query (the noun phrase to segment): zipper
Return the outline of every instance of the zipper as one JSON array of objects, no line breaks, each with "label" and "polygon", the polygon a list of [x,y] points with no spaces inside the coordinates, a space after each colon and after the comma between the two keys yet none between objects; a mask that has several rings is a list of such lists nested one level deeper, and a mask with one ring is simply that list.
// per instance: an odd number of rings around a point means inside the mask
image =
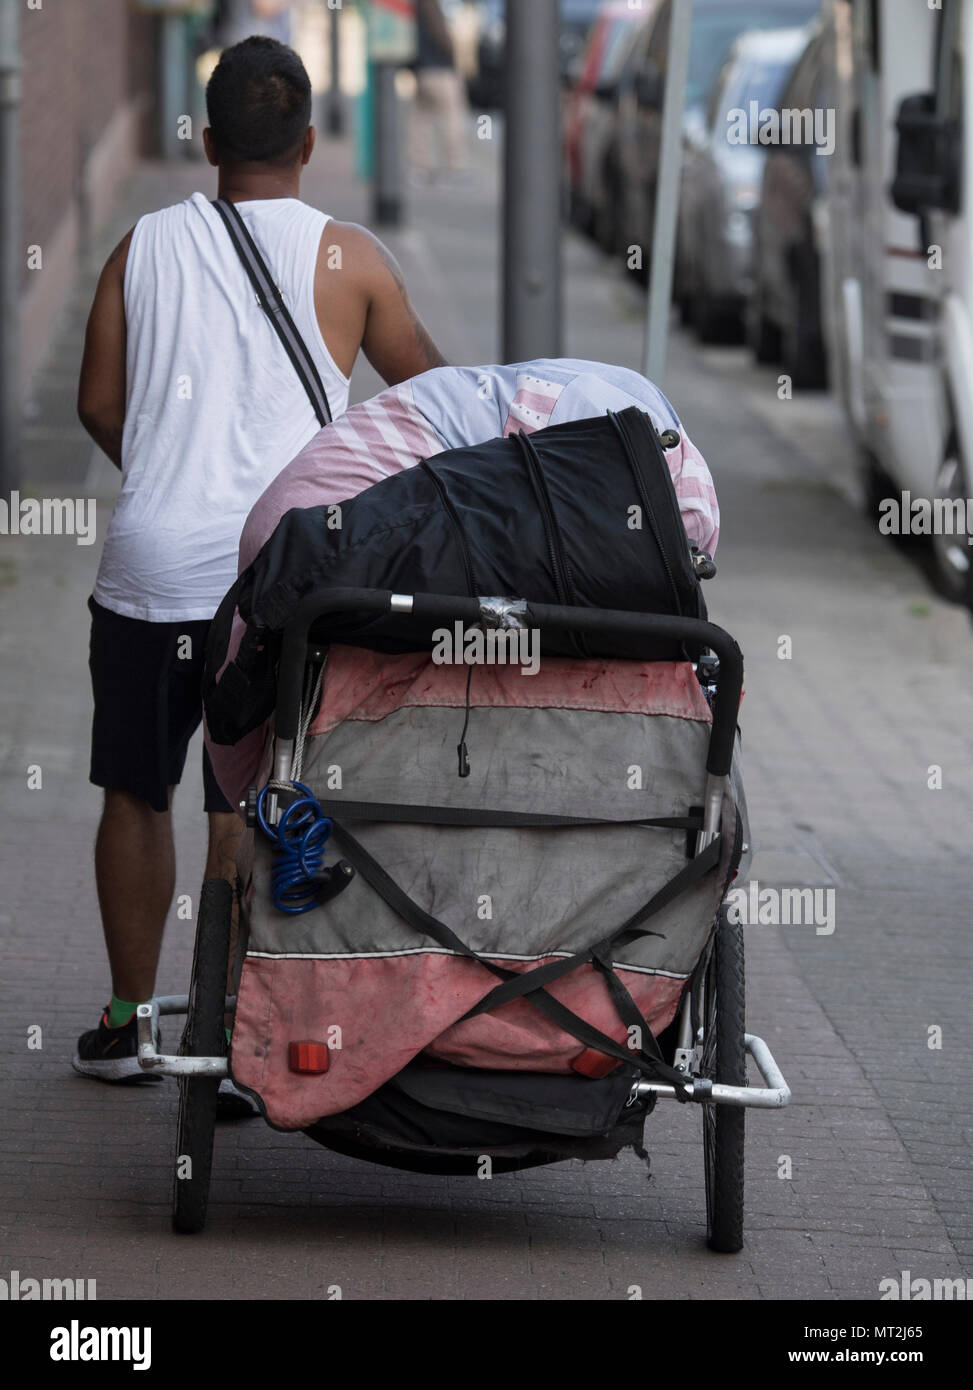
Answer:
[{"label": "zipper", "polygon": [[[683,610],[678,588],[674,576],[668,552],[663,542],[662,537],[652,505],[649,498],[642,472],[632,446],[628,433],[615,413],[609,411],[608,416],[621,440],[626,457],[658,550],[663,563],[673,597],[677,615],[682,616]],[[662,460],[663,466],[668,468],[663,455]],[[661,455],[661,447],[656,444]]]},{"label": "zipper", "polygon": [[439,494],[441,501],[453,528],[461,555],[465,572],[469,597],[478,597],[469,543],[462,522],[443,481],[426,460],[421,460],[419,464],[432,480]]},{"label": "zipper", "polygon": [[557,526],[553,508],[547,488],[539,469],[535,451],[524,431],[514,436],[521,448],[529,479],[540,508],[559,602],[569,607],[571,592],[557,534]]},{"label": "zipper", "polygon": [[[514,437],[520,446],[525,462],[529,479],[540,509],[557,593],[560,603],[565,606],[577,606],[577,599],[563,547],[560,530],[541,465],[534,446],[525,432],[521,431]],[[575,648],[582,657],[590,657],[590,651],[585,640],[576,633],[570,632],[569,637]]]}]

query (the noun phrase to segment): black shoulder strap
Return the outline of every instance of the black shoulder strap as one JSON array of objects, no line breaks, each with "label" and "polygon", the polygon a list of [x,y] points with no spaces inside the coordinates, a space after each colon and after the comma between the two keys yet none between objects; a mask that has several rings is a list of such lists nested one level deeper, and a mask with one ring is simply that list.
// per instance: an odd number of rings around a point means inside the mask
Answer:
[{"label": "black shoulder strap", "polygon": [[233,203],[225,199],[216,199],[213,204],[227,228],[230,237],[257,295],[258,300],[282,343],[302,383],[322,428],[331,423],[332,417],[326,393],[315,364],[251,235]]}]

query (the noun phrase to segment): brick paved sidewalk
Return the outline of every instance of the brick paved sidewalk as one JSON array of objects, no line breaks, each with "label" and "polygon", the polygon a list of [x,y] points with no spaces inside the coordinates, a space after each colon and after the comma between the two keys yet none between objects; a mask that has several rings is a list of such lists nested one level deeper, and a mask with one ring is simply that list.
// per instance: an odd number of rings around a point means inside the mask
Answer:
[{"label": "brick paved sidewalk", "polygon": [[[482,1181],[405,1175],[348,1160],[255,1122],[220,1129],[208,1232],[193,1240],[171,1236],[167,1215],[177,1096],[174,1083],[130,1092],[96,1085],[70,1072],[72,1044],[104,1001],[107,979],[89,860],[99,797],[86,781],[89,705],[86,606],[98,553],[63,537],[5,539],[0,557],[0,851],[3,857],[0,1091],[5,1121],[0,1153],[0,1263],[31,1277],[96,1277],[100,1298],[321,1298],[337,1283],[347,1299],[626,1299],[633,1284],[649,1299],[877,1298],[881,1277],[959,1275],[970,1250],[966,903],[958,826],[969,825],[970,643],[964,617],[929,596],[917,571],[864,528],[830,478],[850,462],[843,432],[820,401],[780,414],[770,374],[743,367],[738,353],[699,353],[677,338],[666,388],[714,468],[725,518],[712,615],[737,635],[748,659],[744,721],[747,784],[763,882],[785,873],[836,886],[836,933],[748,926],[749,1027],[769,1041],[796,1093],[790,1109],[748,1121],[748,1241],[740,1256],[711,1256],[702,1245],[705,1212],[699,1113],[662,1105],[646,1129],[653,1173],[631,1155],[610,1164],[569,1164]],[[393,239],[416,300],[445,351],[462,362],[495,358],[495,173],[485,166],[473,190],[424,193],[412,229]],[[98,535],[104,535],[111,479],[69,420],[80,325],[72,314],[41,394],[43,414],[27,444],[38,483],[104,492]],[[569,241],[568,351],[636,365],[640,304],[587,246]],[[177,801],[178,888],[195,899],[204,852],[199,780],[194,757]],[[342,217],[363,217],[366,203],[340,148],[322,160],[320,204]],[[199,171],[151,167],[133,184],[128,213],[185,195]],[[159,990],[184,991],[191,957],[191,924],[170,921]],[[944,791],[926,791],[928,764],[944,765]],[[779,635],[793,636],[793,661],[777,661]],[[43,768],[43,788],[27,791],[27,765]],[[926,1028],[943,1026],[943,1050],[929,1051]],[[43,1048],[28,1048],[31,1026],[41,1025]],[[790,1157],[793,1177],[779,1178],[781,1156]]]}]

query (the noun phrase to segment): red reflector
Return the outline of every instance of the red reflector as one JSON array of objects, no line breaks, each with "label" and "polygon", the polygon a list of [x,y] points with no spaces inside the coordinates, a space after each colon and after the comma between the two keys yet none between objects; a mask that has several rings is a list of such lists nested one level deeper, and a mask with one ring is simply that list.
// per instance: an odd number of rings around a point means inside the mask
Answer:
[{"label": "red reflector", "polygon": [[289,1066],[293,1072],[307,1074],[319,1074],[329,1071],[329,1049],[326,1044],[313,1041],[296,1041],[289,1044]]},{"label": "red reflector", "polygon": [[572,1070],[591,1079],[599,1079],[607,1075],[620,1065],[618,1061],[594,1049],[586,1049],[573,1059],[570,1064]]}]

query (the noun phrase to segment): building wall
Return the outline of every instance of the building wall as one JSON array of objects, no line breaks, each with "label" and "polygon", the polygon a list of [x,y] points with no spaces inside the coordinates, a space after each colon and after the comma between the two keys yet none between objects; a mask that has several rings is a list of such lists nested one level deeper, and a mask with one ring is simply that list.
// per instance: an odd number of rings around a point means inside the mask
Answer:
[{"label": "building wall", "polygon": [[[147,152],[155,81],[154,21],[127,0],[42,0],[39,10],[23,6],[21,25],[23,92],[21,114],[21,222],[24,251],[23,288],[23,366],[25,386],[45,355],[55,323],[75,275],[78,256],[90,232],[96,232],[110,214],[117,189],[139,155]],[[27,246],[40,246],[43,257],[42,270],[28,269]]]}]

